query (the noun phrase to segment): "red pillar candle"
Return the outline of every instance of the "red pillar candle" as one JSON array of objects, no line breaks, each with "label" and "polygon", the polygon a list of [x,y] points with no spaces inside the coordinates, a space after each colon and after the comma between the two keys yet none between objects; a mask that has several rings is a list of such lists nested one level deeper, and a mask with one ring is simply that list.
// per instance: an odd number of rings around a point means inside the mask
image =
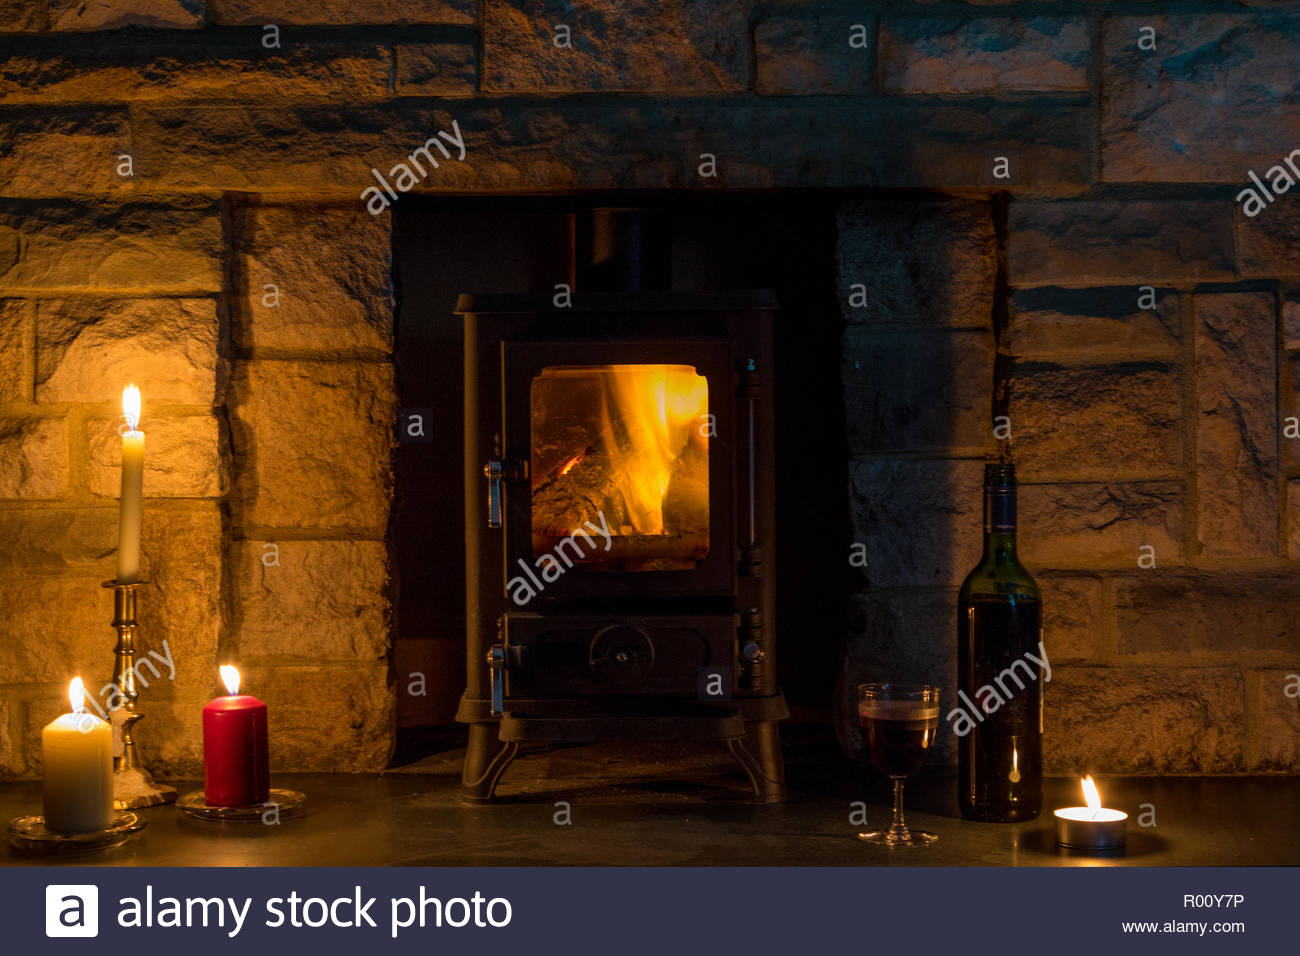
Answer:
[{"label": "red pillar candle", "polygon": [[230,695],[217,698],[204,707],[203,718],[205,801],[213,806],[239,806],[265,802],[269,795],[267,709],[264,703],[249,695],[239,695],[239,674],[236,668],[224,664],[219,671]]}]

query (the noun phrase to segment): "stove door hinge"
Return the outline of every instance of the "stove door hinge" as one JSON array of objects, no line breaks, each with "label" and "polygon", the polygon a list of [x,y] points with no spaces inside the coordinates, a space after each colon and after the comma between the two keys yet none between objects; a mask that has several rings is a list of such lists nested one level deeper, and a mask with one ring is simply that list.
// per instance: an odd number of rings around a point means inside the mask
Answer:
[{"label": "stove door hinge", "polygon": [[766,655],[761,615],[757,608],[751,608],[741,613],[737,633],[738,637],[739,689],[746,692],[759,693],[765,689],[766,677]]}]

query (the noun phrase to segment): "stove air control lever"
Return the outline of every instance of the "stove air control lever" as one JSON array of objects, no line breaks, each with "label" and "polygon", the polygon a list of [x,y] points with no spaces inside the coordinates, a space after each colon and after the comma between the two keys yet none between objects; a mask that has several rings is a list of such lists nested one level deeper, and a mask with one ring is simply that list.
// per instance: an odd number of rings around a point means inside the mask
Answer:
[{"label": "stove air control lever", "polygon": [[491,690],[492,694],[491,707],[492,716],[501,716],[504,712],[504,674],[506,655],[504,645],[494,645],[488,650],[487,661],[491,676]]}]

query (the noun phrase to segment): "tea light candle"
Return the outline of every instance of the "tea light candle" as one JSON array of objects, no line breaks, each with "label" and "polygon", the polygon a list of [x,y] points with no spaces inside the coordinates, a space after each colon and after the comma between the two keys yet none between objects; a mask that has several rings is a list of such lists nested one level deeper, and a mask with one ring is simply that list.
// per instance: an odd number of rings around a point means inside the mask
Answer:
[{"label": "tea light candle", "polygon": [[75,834],[108,829],[113,819],[113,740],[110,724],[85,711],[83,681],[78,677],[71,681],[68,692],[73,713],[61,715],[42,729],[42,746],[44,765],[43,788],[43,815],[46,829],[56,833]]},{"label": "tea light candle", "polygon": [[269,795],[267,707],[253,696],[239,694],[240,676],[235,666],[223,665],[219,670],[229,695],[214,700],[204,707],[203,714],[204,764],[204,798],[208,804],[216,806],[241,806],[265,802]]},{"label": "tea light candle", "polygon": [[1081,782],[1087,806],[1062,808],[1055,811],[1056,840],[1059,845],[1073,849],[1100,850],[1119,850],[1125,848],[1127,814],[1121,811],[1103,808],[1097,788],[1091,776],[1087,774]]}]

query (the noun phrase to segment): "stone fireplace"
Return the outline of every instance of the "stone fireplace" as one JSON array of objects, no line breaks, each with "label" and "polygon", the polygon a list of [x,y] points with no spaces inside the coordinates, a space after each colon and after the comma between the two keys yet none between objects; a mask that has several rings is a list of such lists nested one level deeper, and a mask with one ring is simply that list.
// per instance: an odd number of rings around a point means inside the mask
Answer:
[{"label": "stone fireplace", "polygon": [[[1300,771],[1300,444],[1294,363],[1300,351],[1300,200],[1280,192],[1249,215],[1240,191],[1300,147],[1300,120],[1290,82],[1300,51],[1300,15],[1207,2],[1165,15],[1118,3],[1046,17],[1041,5],[895,4],[877,14],[852,3],[568,4],[514,0],[316,4],[285,0],[181,0],[147,3],[0,2],[0,527],[7,634],[0,651],[0,778],[40,775],[39,729],[59,712],[69,674],[103,684],[112,673],[111,595],[117,515],[116,400],[127,380],[141,386],[147,437],[140,641],[177,664],[142,693],[142,758],[162,778],[201,774],[200,710],[216,691],[216,664],[236,660],[271,712],[273,770],[379,771],[389,764],[401,729],[450,725],[464,681],[464,608],[420,598],[462,555],[461,501],[413,503],[407,478],[461,480],[459,460],[413,464],[428,446],[397,442],[401,408],[431,407],[434,449],[458,448],[437,382],[460,362],[455,294],[488,291],[550,293],[567,278],[526,220],[625,196],[675,209],[684,224],[674,276],[684,288],[773,288],[792,323],[777,320],[778,394],[802,395],[778,432],[778,540],[791,568],[779,614],[808,614],[797,638],[785,632],[781,674],[796,719],[829,730],[857,680],[890,676],[955,681],[955,588],[978,554],[981,462],[1008,446],[1021,478],[1023,556],[1044,588],[1046,643],[1054,667],[1046,701],[1047,772],[1231,773]],[[438,162],[406,184],[390,172],[422,146]],[[403,549],[405,521],[427,522],[428,554]],[[464,138],[463,159],[425,144],[454,127]],[[390,202],[375,215],[363,195],[379,177]],[[839,721],[843,747],[859,747],[851,722]]]}]

